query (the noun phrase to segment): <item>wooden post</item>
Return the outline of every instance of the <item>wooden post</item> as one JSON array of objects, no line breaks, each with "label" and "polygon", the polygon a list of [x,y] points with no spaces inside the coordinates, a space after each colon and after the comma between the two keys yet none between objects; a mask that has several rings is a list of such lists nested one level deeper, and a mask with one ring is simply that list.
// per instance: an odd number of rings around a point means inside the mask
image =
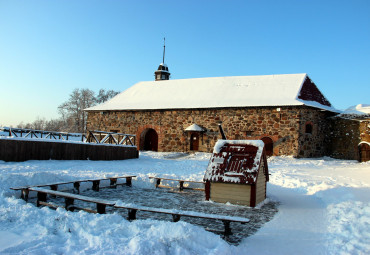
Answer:
[{"label": "wooden post", "polygon": [[208,201],[210,200],[210,181],[206,181],[205,186],[205,200]]},{"label": "wooden post", "polygon": [[132,186],[132,177],[126,177],[126,185],[130,187]]},{"label": "wooden post", "polygon": [[230,221],[224,220],[223,221],[223,222],[225,229],[224,233],[225,237],[226,237],[232,234],[230,226]]},{"label": "wooden post", "polygon": [[[55,185],[50,185],[50,189],[52,190],[57,191],[58,185],[53,184]],[[50,195],[53,197],[57,197],[53,195],[54,196]]]},{"label": "wooden post", "polygon": [[28,200],[29,192],[28,188],[24,188],[26,189],[22,189],[21,192],[21,198],[27,202]]},{"label": "wooden post", "polygon": [[74,208],[73,204],[74,206],[74,199],[72,198],[65,198],[65,209],[73,212],[75,208]]},{"label": "wooden post", "polygon": [[183,188],[184,181],[179,181],[180,187],[180,191],[183,191],[184,187]]},{"label": "wooden post", "polygon": [[57,191],[57,189],[58,185],[54,184],[52,185],[50,185],[50,189],[56,191]]},{"label": "wooden post", "polygon": [[116,188],[117,187],[116,182],[117,184],[117,178],[110,178],[110,185],[112,189],[113,187]]},{"label": "wooden post", "polygon": [[128,220],[136,220],[136,214],[137,210],[135,209],[128,209]]},{"label": "wooden post", "polygon": [[74,182],[73,187],[74,185],[74,188],[78,195],[80,193],[80,189],[79,191],[80,186],[80,182]]},{"label": "wooden post", "polygon": [[36,204],[38,208],[40,206],[40,202],[46,202],[47,200],[47,194],[42,192],[38,192],[37,195],[37,202]]},{"label": "wooden post", "polygon": [[255,207],[256,205],[256,185],[254,184],[251,185],[250,201],[250,205],[251,207]]},{"label": "wooden post", "polygon": [[91,181],[93,182],[92,189],[92,190],[97,191],[99,191],[99,188],[100,180],[93,180],[95,181]]},{"label": "wooden post", "polygon": [[178,222],[180,220],[181,216],[177,214],[172,214],[173,222]]},{"label": "wooden post", "polygon": [[160,178],[155,178],[156,182],[156,186],[154,187],[158,188],[159,184],[160,186],[161,180]]},{"label": "wooden post", "polygon": [[105,214],[106,212],[106,205],[104,204],[97,203],[97,212],[100,214]]}]

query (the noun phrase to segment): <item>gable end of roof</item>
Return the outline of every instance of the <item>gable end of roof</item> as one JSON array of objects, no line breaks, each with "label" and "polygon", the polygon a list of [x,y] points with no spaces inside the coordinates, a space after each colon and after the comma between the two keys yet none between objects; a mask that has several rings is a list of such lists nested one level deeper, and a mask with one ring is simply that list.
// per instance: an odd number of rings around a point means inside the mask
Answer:
[{"label": "gable end of roof", "polygon": [[306,101],[312,101],[320,103],[322,105],[330,107],[332,106],[331,104],[320,91],[317,87],[311,80],[307,75],[306,78],[302,85],[302,86],[299,93],[298,98],[299,99]]}]

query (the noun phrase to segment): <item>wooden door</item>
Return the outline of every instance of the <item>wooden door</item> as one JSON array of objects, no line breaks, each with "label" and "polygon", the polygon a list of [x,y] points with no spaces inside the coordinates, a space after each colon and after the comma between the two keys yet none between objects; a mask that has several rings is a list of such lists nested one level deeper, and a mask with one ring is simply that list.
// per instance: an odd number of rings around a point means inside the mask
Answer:
[{"label": "wooden door", "polygon": [[148,129],[145,135],[144,141],[145,139],[144,146],[144,150],[157,151],[158,151],[158,136],[157,132],[153,129]]},{"label": "wooden door", "polygon": [[359,145],[360,161],[361,162],[365,162],[370,160],[370,148],[369,144],[363,143]]},{"label": "wooden door", "polygon": [[190,141],[191,139],[190,144],[190,150],[197,151],[199,150],[199,134],[197,133],[192,133],[191,136]]}]

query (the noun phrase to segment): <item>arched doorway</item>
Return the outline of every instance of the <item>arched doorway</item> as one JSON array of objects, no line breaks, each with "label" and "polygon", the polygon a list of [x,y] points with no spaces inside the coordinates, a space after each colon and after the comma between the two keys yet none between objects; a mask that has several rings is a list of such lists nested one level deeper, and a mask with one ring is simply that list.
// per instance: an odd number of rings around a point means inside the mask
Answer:
[{"label": "arched doorway", "polygon": [[261,140],[264,142],[265,146],[266,155],[269,156],[273,156],[273,140],[269,137],[263,137]]},{"label": "arched doorway", "polygon": [[359,147],[360,158],[360,162],[365,162],[370,160],[370,145],[366,143],[362,142],[363,143],[360,143],[358,147]]},{"label": "arched doorway", "polygon": [[192,133],[190,139],[190,150],[197,151],[199,150],[199,134],[197,133]]},{"label": "arched doorway", "polygon": [[153,129],[146,129],[141,133],[140,138],[140,148],[141,150],[158,151],[158,136],[157,132]]}]

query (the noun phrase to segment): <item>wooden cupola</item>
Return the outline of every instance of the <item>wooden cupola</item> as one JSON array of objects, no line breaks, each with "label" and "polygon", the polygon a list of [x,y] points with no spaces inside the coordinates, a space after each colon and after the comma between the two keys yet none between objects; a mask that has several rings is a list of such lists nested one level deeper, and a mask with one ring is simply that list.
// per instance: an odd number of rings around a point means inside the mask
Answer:
[{"label": "wooden cupola", "polygon": [[157,70],[155,72],[155,81],[165,80],[169,80],[170,74],[169,69],[168,71],[168,66],[166,65],[164,59],[165,61],[165,37],[164,39],[164,44],[163,57],[163,61],[159,66]]},{"label": "wooden cupola", "polygon": [[170,75],[170,71],[169,73],[168,68],[166,64],[162,63],[161,63],[158,68],[155,72],[155,79],[156,81],[165,80],[169,80]]}]

